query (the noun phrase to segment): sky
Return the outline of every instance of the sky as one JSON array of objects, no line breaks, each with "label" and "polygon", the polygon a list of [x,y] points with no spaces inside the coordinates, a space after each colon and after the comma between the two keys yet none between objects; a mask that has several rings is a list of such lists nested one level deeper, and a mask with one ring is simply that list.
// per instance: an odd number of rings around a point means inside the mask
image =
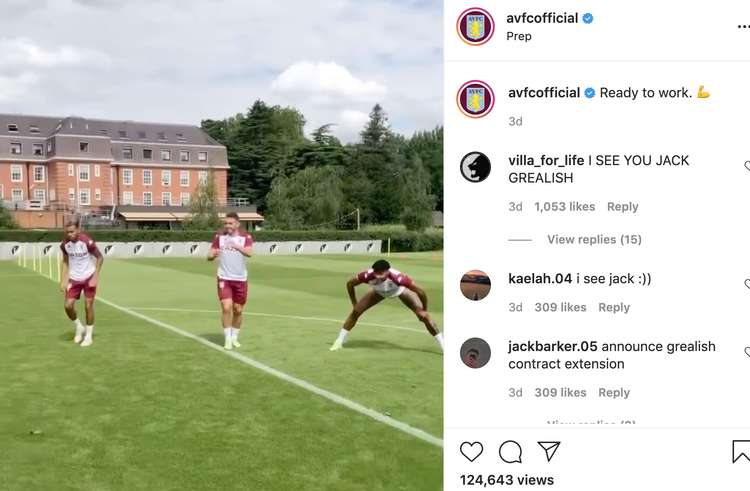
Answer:
[{"label": "sky", "polygon": [[299,108],[307,120],[306,132],[332,122],[335,134],[347,143],[356,140],[372,106],[379,101],[388,113],[393,129],[408,136],[420,129],[430,129],[442,123],[442,1],[435,0],[0,0],[0,112],[196,124],[203,119],[219,119],[245,111],[256,100]]}]

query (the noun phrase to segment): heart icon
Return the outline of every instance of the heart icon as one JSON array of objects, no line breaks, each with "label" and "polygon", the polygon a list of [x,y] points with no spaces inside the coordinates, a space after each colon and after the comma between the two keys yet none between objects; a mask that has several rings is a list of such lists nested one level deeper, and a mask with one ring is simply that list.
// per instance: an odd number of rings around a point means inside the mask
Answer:
[{"label": "heart icon", "polygon": [[750,357],[750,347],[746,347],[744,350],[746,355],[749,357]]},{"label": "heart icon", "polygon": [[749,289],[750,289],[750,279],[746,279],[744,282],[745,286]]},{"label": "heart icon", "polygon": [[463,442],[460,447],[460,452],[465,458],[471,462],[475,461],[483,452],[483,445],[479,442]]},{"label": "heart icon", "polygon": [[746,169],[750,171],[750,160],[747,161],[746,160],[744,164]]}]

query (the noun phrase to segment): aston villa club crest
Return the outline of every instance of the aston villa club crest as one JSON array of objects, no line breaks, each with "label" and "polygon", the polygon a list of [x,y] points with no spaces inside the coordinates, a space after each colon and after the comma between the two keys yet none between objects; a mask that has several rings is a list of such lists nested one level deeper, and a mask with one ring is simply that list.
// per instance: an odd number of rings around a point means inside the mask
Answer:
[{"label": "aston villa club crest", "polygon": [[487,43],[494,33],[494,21],[491,15],[486,10],[479,8],[470,8],[461,13],[457,22],[457,31],[460,38],[469,45],[477,46]]},{"label": "aston villa club crest", "polygon": [[488,84],[479,80],[472,80],[462,85],[457,94],[457,104],[462,113],[471,118],[480,118],[486,116],[493,108],[495,99],[494,93]]}]

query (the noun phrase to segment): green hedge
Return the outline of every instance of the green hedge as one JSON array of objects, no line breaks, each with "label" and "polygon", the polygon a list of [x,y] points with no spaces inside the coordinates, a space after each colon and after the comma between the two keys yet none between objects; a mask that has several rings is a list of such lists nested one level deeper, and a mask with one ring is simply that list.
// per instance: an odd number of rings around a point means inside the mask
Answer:
[{"label": "green hedge", "polygon": [[[382,240],[385,251],[387,238],[391,237],[391,251],[396,252],[410,252],[443,250],[443,233],[434,231],[423,233],[401,231],[392,233],[381,231],[344,231],[340,230],[322,231],[280,231],[265,230],[252,233],[256,242],[304,241]],[[211,241],[215,231],[155,230],[134,230],[94,230],[89,233],[96,241],[111,242],[170,242]],[[0,242],[54,242],[62,239],[62,230],[0,230]]]}]

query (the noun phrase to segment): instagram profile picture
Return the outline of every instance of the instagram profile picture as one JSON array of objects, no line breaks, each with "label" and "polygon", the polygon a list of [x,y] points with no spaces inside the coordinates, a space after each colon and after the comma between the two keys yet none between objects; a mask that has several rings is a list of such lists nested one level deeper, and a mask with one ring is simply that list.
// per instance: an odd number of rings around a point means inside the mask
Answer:
[{"label": "instagram profile picture", "polygon": [[462,41],[472,46],[478,46],[486,43],[493,37],[495,24],[493,19],[489,12],[481,8],[476,7],[467,9],[460,14],[456,26],[457,32]]},{"label": "instagram profile picture", "polygon": [[460,350],[461,361],[468,367],[474,369],[478,369],[484,367],[489,362],[491,355],[490,345],[483,338],[470,338],[463,343]]},{"label": "instagram profile picture", "polygon": [[456,98],[457,104],[460,110],[465,116],[475,119],[481,118],[490,113],[494,106],[495,98],[493,90],[487,83],[480,80],[472,80],[463,84],[458,91]]},{"label": "instagram profile picture", "polygon": [[461,164],[460,169],[462,177],[468,181],[474,183],[478,183],[483,181],[489,176],[491,168],[491,163],[488,157],[481,152],[475,151],[467,154],[461,159]]},{"label": "instagram profile picture", "polygon": [[484,271],[474,269],[469,271],[462,276],[460,283],[460,289],[463,295],[468,299],[474,301],[479,301],[485,298],[489,295],[491,288],[491,282],[489,277]]}]

